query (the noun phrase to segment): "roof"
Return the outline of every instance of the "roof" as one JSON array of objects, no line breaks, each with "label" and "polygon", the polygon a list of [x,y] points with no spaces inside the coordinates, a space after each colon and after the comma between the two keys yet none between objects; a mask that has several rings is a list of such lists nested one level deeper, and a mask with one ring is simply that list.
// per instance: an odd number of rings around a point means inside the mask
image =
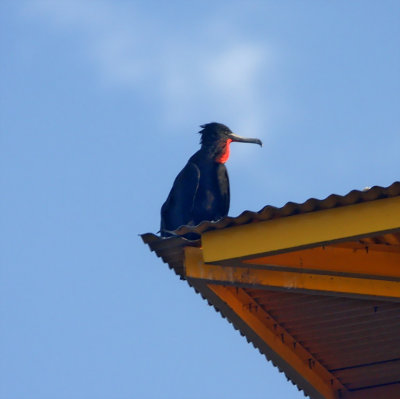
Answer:
[{"label": "roof", "polygon": [[[142,234],[143,241],[184,280],[198,292],[297,386],[312,398],[389,398],[400,397],[400,181],[386,187],[374,187],[365,191],[354,190],[344,196],[332,195],[322,200],[312,198],[301,204],[290,202],[280,208],[267,206],[258,212],[245,211],[236,218],[227,217],[215,223],[205,221],[196,227],[184,226],[175,231],[178,236],[164,239],[152,234]],[[200,234],[202,239],[190,241],[181,236],[190,232]]]},{"label": "roof", "polygon": [[361,190],[353,190],[343,196],[332,194],[321,200],[315,198],[311,198],[302,203],[288,202],[283,207],[278,207],[267,205],[257,212],[246,210],[236,217],[226,217],[216,222],[205,221],[196,226],[183,226],[176,230],[176,234],[179,236],[190,232],[201,233],[216,229],[223,229],[229,227],[284,217],[305,213],[351,205],[363,202],[373,201],[380,199],[395,197],[400,195],[400,180],[387,187],[375,186]]}]

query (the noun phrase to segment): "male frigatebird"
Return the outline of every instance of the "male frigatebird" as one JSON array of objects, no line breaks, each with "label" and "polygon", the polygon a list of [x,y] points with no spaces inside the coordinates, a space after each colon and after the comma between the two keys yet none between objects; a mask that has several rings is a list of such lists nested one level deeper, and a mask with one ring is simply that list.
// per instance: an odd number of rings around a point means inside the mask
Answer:
[{"label": "male frigatebird", "polygon": [[226,167],[224,163],[228,160],[230,152],[230,142],[236,142],[253,143],[262,145],[261,139],[253,138],[246,138],[236,135],[225,125],[213,122],[201,126],[201,148],[191,158],[176,178],[168,197],[161,209],[161,235],[165,237],[173,235],[173,231],[184,224],[194,226],[203,221],[216,221],[228,214],[230,202],[229,180]]}]

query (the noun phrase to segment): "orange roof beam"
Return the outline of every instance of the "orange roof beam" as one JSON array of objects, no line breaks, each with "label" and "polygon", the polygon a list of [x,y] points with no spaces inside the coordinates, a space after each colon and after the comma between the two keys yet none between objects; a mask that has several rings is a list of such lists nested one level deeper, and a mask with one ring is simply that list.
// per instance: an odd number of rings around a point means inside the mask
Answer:
[{"label": "orange roof beam", "polygon": [[211,283],[244,287],[250,286],[255,288],[274,289],[295,292],[303,292],[323,294],[338,294],[342,296],[357,297],[365,299],[376,299],[400,302],[400,280],[385,279],[383,275],[376,279],[371,276],[361,277],[352,277],[344,276],[340,273],[320,274],[296,270],[290,271],[285,271],[262,269],[256,266],[250,265],[246,267],[225,266],[203,263],[202,249],[186,247],[185,252],[185,277],[189,279],[196,279]]},{"label": "orange roof beam", "polygon": [[306,249],[258,258],[251,259],[243,261],[242,266],[255,265],[267,266],[277,269],[287,268],[294,269],[293,271],[316,271],[322,274],[326,273],[330,274],[343,273],[343,275],[358,275],[362,277],[366,275],[388,277],[400,279],[400,245],[396,246],[388,245],[377,245],[365,246],[354,244],[355,245],[341,247],[340,244]]}]

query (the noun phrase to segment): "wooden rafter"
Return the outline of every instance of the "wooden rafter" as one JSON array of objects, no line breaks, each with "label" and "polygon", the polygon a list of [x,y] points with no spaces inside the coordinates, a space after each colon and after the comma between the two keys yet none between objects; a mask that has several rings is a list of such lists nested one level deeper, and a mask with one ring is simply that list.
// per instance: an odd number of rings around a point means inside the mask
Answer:
[{"label": "wooden rafter", "polygon": [[269,347],[286,361],[312,385],[324,399],[336,399],[347,391],[337,378],[332,374],[322,365],[294,338],[266,311],[253,300],[244,290],[218,285],[209,284],[208,287],[236,313]]}]

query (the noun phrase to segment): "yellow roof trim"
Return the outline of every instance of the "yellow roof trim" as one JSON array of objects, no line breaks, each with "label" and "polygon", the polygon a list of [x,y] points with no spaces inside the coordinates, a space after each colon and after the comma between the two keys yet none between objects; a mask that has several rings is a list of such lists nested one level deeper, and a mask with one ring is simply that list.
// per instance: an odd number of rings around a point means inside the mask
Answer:
[{"label": "yellow roof trim", "polygon": [[250,257],[283,252],[361,237],[393,231],[400,230],[400,197],[393,197],[346,206],[302,214],[238,226],[220,230],[209,231],[202,234],[202,242],[204,261],[208,263],[220,262],[225,260]]}]

